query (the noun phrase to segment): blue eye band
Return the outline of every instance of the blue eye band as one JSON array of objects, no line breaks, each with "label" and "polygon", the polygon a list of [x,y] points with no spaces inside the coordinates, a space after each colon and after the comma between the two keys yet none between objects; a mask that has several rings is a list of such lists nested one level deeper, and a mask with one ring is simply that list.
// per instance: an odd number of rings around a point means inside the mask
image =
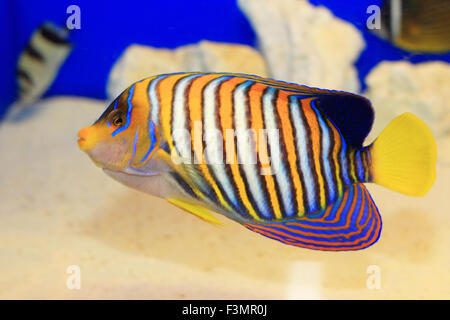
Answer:
[{"label": "blue eye band", "polygon": [[148,127],[150,138],[151,140],[149,149],[144,157],[140,163],[141,164],[146,161],[149,155],[150,155],[154,148],[157,140],[156,137],[155,131],[155,127],[154,123],[150,120],[149,119],[149,123]]},{"label": "blue eye band", "polygon": [[[119,133],[127,129],[128,129],[129,125],[130,125],[131,115],[132,106],[131,101],[133,94],[134,89],[134,85],[130,88],[129,93],[127,100],[128,107],[127,114],[126,124],[112,132],[111,134],[113,137]],[[114,110],[117,106],[117,102],[116,102]]]}]

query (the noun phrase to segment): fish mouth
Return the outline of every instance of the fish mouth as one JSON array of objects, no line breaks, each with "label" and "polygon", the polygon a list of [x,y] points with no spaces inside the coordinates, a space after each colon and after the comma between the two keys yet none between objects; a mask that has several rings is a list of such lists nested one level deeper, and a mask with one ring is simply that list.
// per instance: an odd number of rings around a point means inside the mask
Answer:
[{"label": "fish mouth", "polygon": [[77,141],[79,148],[83,151],[87,152],[91,150],[96,146],[99,141],[99,137],[95,132],[94,127],[93,129],[91,125],[90,127],[86,127],[80,130],[77,135],[78,139]]},{"label": "fish mouth", "polygon": [[87,139],[83,138],[80,137],[77,141],[79,148],[84,151],[85,149],[86,140]]},{"label": "fish mouth", "polygon": [[88,153],[94,149],[98,144],[99,141],[94,139],[82,137],[79,137],[77,141],[78,147],[83,151],[87,153]]}]

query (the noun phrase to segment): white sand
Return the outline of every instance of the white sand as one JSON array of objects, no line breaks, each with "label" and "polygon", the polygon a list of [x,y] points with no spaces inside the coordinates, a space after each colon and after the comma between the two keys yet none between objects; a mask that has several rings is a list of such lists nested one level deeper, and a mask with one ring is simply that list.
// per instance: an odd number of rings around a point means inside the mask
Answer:
[{"label": "white sand", "polygon": [[[0,298],[63,298],[207,298],[216,299],[239,298],[408,298],[450,298],[450,210],[450,167],[438,167],[437,182],[425,198],[409,198],[376,186],[368,186],[384,220],[384,228],[379,242],[369,249],[356,252],[332,253],[313,251],[287,246],[254,233],[228,220],[225,227],[211,226],[161,200],[127,188],[109,178],[78,149],[76,142],[77,131],[97,118],[105,107],[105,102],[78,98],[55,98],[41,102],[34,117],[20,123],[4,122],[0,127],[0,166],[3,170],[0,185]],[[370,290],[366,287],[367,267],[377,265],[381,271],[381,290]],[[81,290],[69,290],[66,286],[69,265],[78,265],[81,270]]]}]

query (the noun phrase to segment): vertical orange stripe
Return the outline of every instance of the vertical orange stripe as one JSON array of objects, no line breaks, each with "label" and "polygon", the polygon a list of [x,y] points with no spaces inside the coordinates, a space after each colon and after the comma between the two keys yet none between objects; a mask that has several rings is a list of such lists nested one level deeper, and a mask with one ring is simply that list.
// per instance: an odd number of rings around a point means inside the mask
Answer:
[{"label": "vertical orange stripe", "polygon": [[352,149],[349,151],[349,155],[350,173],[352,178],[354,182],[358,181],[356,174],[356,150]]},{"label": "vertical orange stripe", "polygon": [[190,120],[191,122],[191,145],[194,151],[195,156],[198,161],[203,176],[206,180],[213,188],[221,204],[230,211],[232,209],[225,200],[218,186],[210,174],[208,166],[205,161],[203,151],[203,136],[202,131],[194,133],[195,129],[194,122],[199,121],[204,128],[202,121],[203,108],[206,106],[202,104],[203,100],[202,93],[205,86],[215,79],[221,76],[220,74],[210,74],[196,78],[195,78],[190,88],[188,96]]},{"label": "vertical orange stripe", "polygon": [[152,78],[147,78],[136,83],[134,89],[134,93],[131,102],[133,107],[132,110],[130,128],[136,128],[139,126],[139,147],[136,151],[135,156],[133,160],[133,165],[138,163],[140,159],[144,156],[150,146],[151,141],[147,131],[149,112],[150,107],[147,92],[148,83],[150,82]]},{"label": "vertical orange stripe", "polygon": [[[159,107],[161,131],[164,139],[169,145],[169,150],[173,150],[173,142],[171,134],[172,110],[173,94],[173,90],[175,85],[178,80],[184,77],[188,76],[194,73],[185,73],[181,74],[176,74],[170,75],[163,79],[161,79],[157,87],[158,93],[159,98],[160,96],[160,105]],[[178,165],[173,168],[182,176],[185,181],[199,198],[204,196],[198,188],[190,180],[190,178],[187,173],[182,170]]]},{"label": "vertical orange stripe", "polygon": [[174,86],[178,80],[190,74],[185,74],[177,74],[171,75],[161,80],[158,87],[159,94],[160,100],[160,121],[162,130],[161,130],[165,141],[169,144],[169,150],[172,150],[174,146],[171,134],[172,107],[173,97],[173,90]]},{"label": "vertical orange stripe", "polygon": [[311,99],[302,100],[302,105],[306,119],[311,131],[312,149],[315,166],[315,172],[317,173],[318,179],[317,183],[319,184],[320,195],[320,205],[322,209],[326,207],[325,190],[324,179],[322,175],[321,167],[322,165],[320,157],[321,149],[320,130],[318,121],[317,116],[313,110],[310,105]]},{"label": "vertical orange stripe", "polygon": [[[264,150],[260,150],[261,145],[267,146],[264,134],[260,134],[264,128],[263,122],[262,109],[261,98],[264,90],[268,86],[260,84],[255,84],[251,89],[249,93],[249,100],[251,116],[251,127],[255,132],[258,138],[257,145],[257,155],[262,163],[262,166],[266,166],[271,167],[263,159],[268,159],[267,148]],[[265,180],[276,219],[280,219],[283,217],[281,211],[280,206],[276,192],[274,180],[272,175],[264,175]]]},{"label": "vertical orange stripe", "polygon": [[333,132],[334,138],[334,147],[333,151],[332,160],[334,163],[335,167],[336,181],[338,189],[338,195],[341,195],[343,192],[343,182],[341,179],[341,170],[342,170],[340,162],[340,156],[339,158],[340,151],[342,144],[341,140],[342,138],[338,131],[331,122],[327,118],[327,122],[329,126]]},{"label": "vertical orange stripe", "polygon": [[299,169],[297,166],[297,156],[295,146],[295,138],[294,138],[292,125],[290,120],[290,116],[288,108],[289,98],[289,93],[280,90],[278,97],[276,105],[279,115],[281,123],[281,127],[284,140],[287,151],[287,156],[290,168],[291,174],[296,192],[296,196],[298,207],[298,215],[301,216],[305,214],[305,210],[303,200],[303,190],[301,184],[299,173]]},{"label": "vertical orange stripe", "polygon": [[145,123],[149,112],[149,101],[147,97],[147,87],[150,80],[148,78],[135,83],[133,96],[132,97],[131,103],[133,107],[132,110],[130,127],[136,127],[136,125]]},{"label": "vertical orange stripe", "polygon": [[[233,125],[233,91],[237,85],[246,81],[246,79],[237,77],[229,80],[223,83],[220,90],[220,111],[219,109],[222,131],[223,137],[225,140],[227,136],[226,131],[232,129],[234,130]],[[228,155],[231,155],[233,162],[229,165],[238,191],[243,203],[252,217],[256,220],[261,220],[255,211],[249,200],[243,180],[240,174],[237,162],[236,146],[233,137],[232,141],[224,141],[224,147],[228,160]]]},{"label": "vertical orange stripe", "polygon": [[207,84],[211,81],[221,76],[220,74],[209,74],[195,79],[192,84],[189,90],[188,96],[189,112],[190,117],[191,139],[191,145],[198,163],[204,163],[203,148],[203,136],[200,131],[198,132],[194,132],[194,123],[196,122],[201,125],[203,132],[202,113],[203,115],[202,95],[202,91]]}]

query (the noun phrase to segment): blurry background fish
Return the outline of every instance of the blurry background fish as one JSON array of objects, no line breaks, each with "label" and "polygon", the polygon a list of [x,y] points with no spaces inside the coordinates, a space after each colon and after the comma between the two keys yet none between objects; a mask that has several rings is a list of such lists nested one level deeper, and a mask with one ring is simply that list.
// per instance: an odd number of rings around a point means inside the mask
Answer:
[{"label": "blurry background fish", "polygon": [[17,66],[18,101],[16,103],[16,108],[23,108],[28,106],[39,100],[52,83],[57,75],[60,68],[72,50],[72,46],[68,39],[69,32],[65,27],[61,27],[51,22],[45,22],[36,30],[35,30],[25,48],[19,58]]},{"label": "blurry background fish", "polygon": [[398,47],[413,52],[436,53],[442,53],[450,50],[450,2],[447,0],[385,0],[381,10],[381,29],[373,30],[381,37],[391,42]]}]

